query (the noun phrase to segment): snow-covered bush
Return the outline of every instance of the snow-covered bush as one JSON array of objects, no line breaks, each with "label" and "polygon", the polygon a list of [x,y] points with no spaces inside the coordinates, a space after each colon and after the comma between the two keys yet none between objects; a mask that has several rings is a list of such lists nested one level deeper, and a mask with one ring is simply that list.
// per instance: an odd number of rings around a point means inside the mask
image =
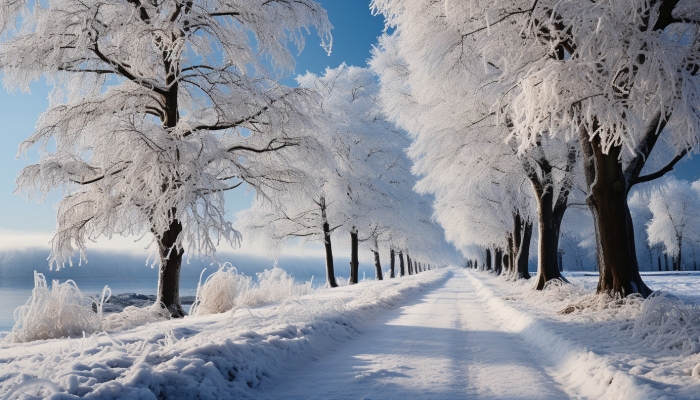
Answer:
[{"label": "snow-covered bush", "polygon": [[232,309],[236,304],[236,298],[247,292],[251,285],[251,278],[238,274],[236,269],[229,265],[223,265],[220,269],[208,277],[203,285],[198,285],[198,287],[195,301],[190,311],[190,315],[205,315],[221,313]]},{"label": "snow-covered bush", "polygon": [[15,325],[12,330],[11,340],[15,342],[25,342],[70,336],[76,336],[92,333],[101,330],[102,305],[109,290],[106,286],[100,301],[81,292],[75,282],[71,280],[61,283],[54,279],[50,289],[43,274],[34,272],[35,286],[27,303],[15,310]]},{"label": "snow-covered bush", "polygon": [[313,291],[311,282],[300,284],[294,283],[294,277],[291,276],[284,270],[275,266],[271,270],[266,270],[257,274],[258,284],[245,293],[242,304],[250,306],[261,305],[309,294]]},{"label": "snow-covered bush", "polygon": [[692,354],[700,352],[700,307],[693,304],[687,304],[675,296],[662,292],[656,292],[644,301],[640,313],[635,321],[633,329],[634,336],[643,339],[656,347],[666,349],[680,349],[684,355]]},{"label": "snow-covered bush", "polygon": [[224,265],[216,272],[208,277],[204,284],[198,288],[195,302],[190,311],[190,315],[207,315],[225,312],[237,306],[259,306],[308,294],[313,291],[311,282],[301,284],[295,283],[294,278],[284,270],[275,266],[271,270],[266,270],[257,274],[258,283],[254,283],[251,277],[240,275],[234,267],[229,265]]}]

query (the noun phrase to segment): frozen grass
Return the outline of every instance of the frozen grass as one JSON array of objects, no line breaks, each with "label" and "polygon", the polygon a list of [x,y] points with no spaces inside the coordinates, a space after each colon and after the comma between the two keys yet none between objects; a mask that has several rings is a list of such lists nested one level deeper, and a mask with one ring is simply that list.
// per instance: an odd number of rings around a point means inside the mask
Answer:
[{"label": "frozen grass", "polygon": [[30,298],[26,304],[15,311],[15,319],[16,323],[9,338],[15,342],[25,342],[55,338],[80,336],[101,330],[102,306],[109,288],[105,287],[101,301],[86,295],[81,292],[75,282],[71,280],[61,283],[54,279],[50,289],[47,285],[46,280],[43,274],[34,272],[35,287]]},{"label": "frozen grass", "polygon": [[257,306],[283,300],[296,298],[313,292],[312,282],[308,282],[303,284],[296,284],[293,277],[289,275],[282,268],[274,267],[273,269],[264,271],[257,274],[258,284],[250,288],[243,296],[241,305],[252,306]]},{"label": "frozen grass", "polygon": [[236,304],[236,298],[246,293],[249,289],[251,285],[251,278],[238,274],[236,269],[230,265],[224,265],[217,271],[209,276],[203,285],[199,284],[197,290],[196,298],[190,310],[190,315],[206,315],[222,313],[232,309]]},{"label": "frozen grass", "polygon": [[634,322],[633,332],[635,337],[641,338],[654,347],[666,349],[677,349],[685,356],[700,352],[700,307],[695,304],[687,304],[677,297],[664,292],[656,292],[642,303],[641,311]]},{"label": "frozen grass", "polygon": [[240,275],[234,267],[229,264],[223,266],[216,272],[208,277],[204,284],[198,287],[196,299],[191,310],[190,315],[208,315],[226,312],[237,306],[251,307],[264,305],[279,301],[296,298],[313,292],[312,282],[301,284],[295,283],[294,278],[281,268],[275,267],[257,274],[258,283],[254,283],[250,277]]},{"label": "frozen grass", "polygon": [[107,332],[112,332],[135,328],[147,324],[166,320],[170,319],[170,313],[158,303],[153,305],[144,307],[128,306],[121,312],[106,315],[102,320],[102,329]]}]

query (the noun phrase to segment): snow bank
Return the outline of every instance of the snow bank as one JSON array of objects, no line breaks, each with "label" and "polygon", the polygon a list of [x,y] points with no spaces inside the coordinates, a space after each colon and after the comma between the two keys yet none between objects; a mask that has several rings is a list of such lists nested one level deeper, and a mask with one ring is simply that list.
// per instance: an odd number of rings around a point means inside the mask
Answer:
[{"label": "snow bank", "polygon": [[[507,303],[508,298],[504,299],[498,295],[471,271],[465,271],[477,289],[484,302],[493,314],[502,321],[503,328],[519,336],[527,343],[532,346],[547,360],[561,380],[567,382],[567,386],[575,391],[577,396],[616,399],[623,398],[646,399],[656,399],[664,395],[638,377],[617,369],[608,363],[606,359],[549,329],[540,321],[531,315],[515,309]],[[552,284],[549,289],[536,294],[544,296],[543,301],[549,296],[559,299],[575,299],[577,288]]]},{"label": "snow bank", "polygon": [[[186,398],[190,399],[251,398],[259,394],[254,389],[269,377],[280,377],[302,364],[329,352],[345,341],[356,336],[365,326],[391,308],[404,303],[412,296],[429,286],[445,280],[450,271],[434,270],[412,276],[330,289],[322,288],[308,295],[301,295],[261,307],[237,306],[225,313],[158,322],[112,334],[99,332],[85,338],[49,340],[20,344],[0,343],[0,396],[19,397],[23,394],[42,397],[65,398],[84,396],[101,399],[124,398]],[[282,286],[286,278],[272,273],[265,279]]]}]

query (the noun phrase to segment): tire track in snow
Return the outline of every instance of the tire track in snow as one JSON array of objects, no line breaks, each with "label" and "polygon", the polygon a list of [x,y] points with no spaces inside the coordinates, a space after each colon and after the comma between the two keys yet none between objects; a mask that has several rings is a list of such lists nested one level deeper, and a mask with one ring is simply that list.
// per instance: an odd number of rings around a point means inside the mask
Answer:
[{"label": "tire track in snow", "polygon": [[569,397],[542,365],[540,359],[516,334],[504,331],[490,316],[472,281],[460,271],[454,271],[445,283],[406,306],[393,310],[367,326],[357,338],[344,344],[335,351],[315,361],[303,366],[282,380],[268,383],[260,392],[272,398],[301,399],[315,398],[362,399],[414,398],[449,399],[459,398],[560,399]]}]

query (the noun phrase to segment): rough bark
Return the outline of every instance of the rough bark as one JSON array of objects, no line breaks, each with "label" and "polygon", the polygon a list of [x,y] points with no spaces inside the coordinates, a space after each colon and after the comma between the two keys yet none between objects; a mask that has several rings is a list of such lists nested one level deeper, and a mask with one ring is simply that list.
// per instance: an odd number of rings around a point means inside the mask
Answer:
[{"label": "rough bark", "polygon": [[392,247],[390,250],[390,278],[394,278],[396,277],[395,270],[395,251]]},{"label": "rough bark", "polygon": [[405,269],[403,253],[401,250],[399,253],[400,271],[400,276],[404,276],[405,274]]},{"label": "rough bark", "polygon": [[179,290],[180,272],[184,250],[181,248],[175,248],[175,244],[179,235],[182,231],[182,224],[176,219],[171,222],[167,231],[158,239],[160,262],[157,302],[160,302],[170,313],[171,317],[176,318],[184,317],[185,313],[180,302]]},{"label": "rough bark", "polygon": [[350,273],[350,284],[357,284],[359,280],[358,278],[359,272],[358,243],[358,232],[354,226],[351,231],[351,250]]},{"label": "rough bark", "polygon": [[323,222],[324,242],[325,252],[326,268],[327,282],[328,286],[333,288],[338,286],[335,278],[334,271],[334,263],[332,250],[331,235],[329,224],[327,220],[326,213],[326,205],[325,198],[321,196],[320,203],[321,211]]},{"label": "rough bark", "polygon": [[373,251],[375,264],[376,279],[379,280],[383,280],[383,276],[381,266],[380,260],[380,256],[378,251]]},{"label": "rough bark", "polygon": [[407,269],[408,275],[413,275],[413,264],[408,251],[406,253]]},{"label": "rough bark", "polygon": [[627,182],[619,158],[622,148],[618,146],[611,147],[608,152],[604,153],[598,135],[591,140],[586,130],[581,131],[580,142],[584,158],[584,172],[588,189],[587,204],[592,214],[594,223],[599,273],[598,293],[606,293],[623,297],[636,292],[647,298],[652,292],[641,279],[635,250],[633,225],[627,201]]}]

